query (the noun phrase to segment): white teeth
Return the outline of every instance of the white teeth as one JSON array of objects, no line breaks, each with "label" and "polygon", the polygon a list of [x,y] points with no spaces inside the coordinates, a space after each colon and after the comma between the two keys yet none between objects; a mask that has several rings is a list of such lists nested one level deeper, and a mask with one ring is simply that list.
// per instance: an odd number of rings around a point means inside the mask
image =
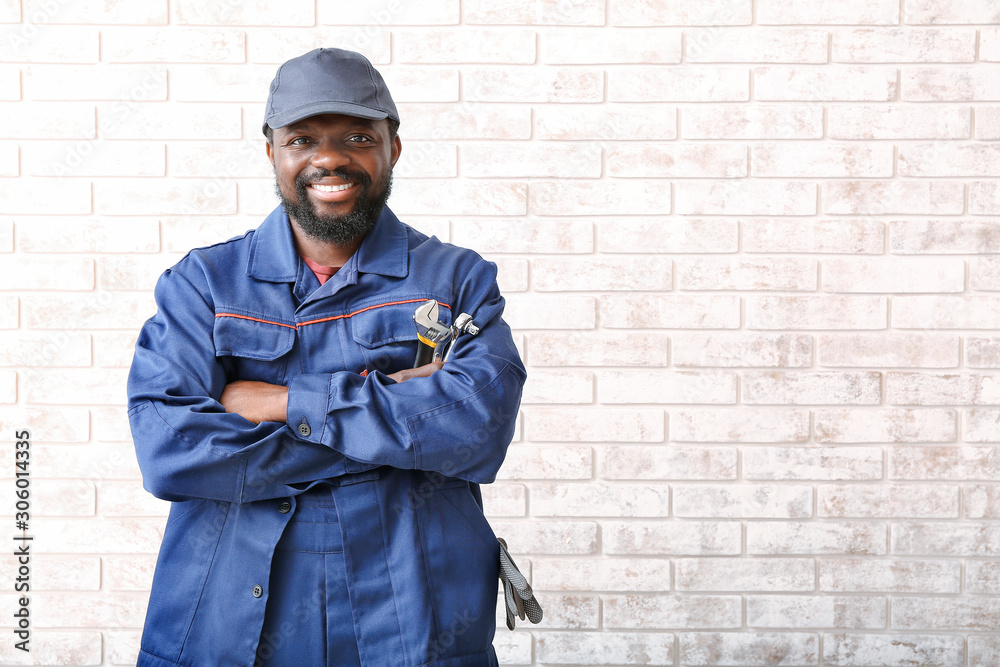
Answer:
[{"label": "white teeth", "polygon": [[336,192],[346,190],[354,186],[352,183],[336,186],[316,184],[311,184],[311,188],[312,187],[322,192]]}]

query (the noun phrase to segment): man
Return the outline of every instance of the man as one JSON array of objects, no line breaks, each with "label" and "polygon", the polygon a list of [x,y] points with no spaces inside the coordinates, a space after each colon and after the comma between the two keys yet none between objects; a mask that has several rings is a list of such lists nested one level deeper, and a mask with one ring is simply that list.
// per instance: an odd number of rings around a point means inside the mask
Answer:
[{"label": "man", "polygon": [[[138,665],[330,665],[467,667],[497,664],[493,648],[499,555],[497,541],[482,513],[478,484],[493,481],[511,438],[525,372],[501,315],[504,303],[495,283],[495,267],[474,253],[431,239],[401,223],[385,205],[401,143],[396,133],[400,118],[382,78],[362,55],[336,49],[318,49],[281,65],[271,86],[263,128],[282,204],[247,235],[191,252],[160,278],[156,288],[158,311],[141,330],[129,379],[129,415],[145,489],[173,502],[158,557]],[[444,319],[470,313],[480,333],[459,338],[449,359],[412,369],[418,343],[412,315],[416,305],[436,299]]]}]

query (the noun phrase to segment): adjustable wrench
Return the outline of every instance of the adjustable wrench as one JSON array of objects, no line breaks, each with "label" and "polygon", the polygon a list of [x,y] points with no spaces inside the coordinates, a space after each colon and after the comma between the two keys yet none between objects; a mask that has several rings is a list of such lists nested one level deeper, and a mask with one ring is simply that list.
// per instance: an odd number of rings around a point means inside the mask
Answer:
[{"label": "adjustable wrench", "polygon": [[479,328],[474,324],[471,316],[465,313],[458,315],[451,327],[438,320],[439,306],[437,301],[432,299],[425,302],[416,308],[413,317],[417,329],[418,343],[418,350],[413,367],[418,367],[434,361],[446,361],[458,337],[466,332],[474,336],[479,333]]}]

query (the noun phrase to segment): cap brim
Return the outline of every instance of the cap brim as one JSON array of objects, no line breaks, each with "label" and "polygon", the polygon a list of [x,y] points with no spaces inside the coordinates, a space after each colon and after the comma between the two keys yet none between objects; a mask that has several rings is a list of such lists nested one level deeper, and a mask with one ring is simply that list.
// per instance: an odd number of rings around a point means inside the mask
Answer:
[{"label": "cap brim", "polygon": [[355,104],[340,102],[316,102],[279,113],[274,114],[265,119],[264,128],[269,127],[273,129],[281,128],[306,118],[317,115],[331,113],[376,120],[386,119],[390,117],[387,112]]}]

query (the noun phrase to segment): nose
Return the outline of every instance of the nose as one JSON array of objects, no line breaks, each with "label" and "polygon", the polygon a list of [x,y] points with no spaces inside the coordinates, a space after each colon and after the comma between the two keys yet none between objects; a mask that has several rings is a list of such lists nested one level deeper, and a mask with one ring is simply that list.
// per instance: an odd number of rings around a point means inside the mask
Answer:
[{"label": "nose", "polygon": [[315,167],[332,171],[349,163],[350,159],[347,153],[340,145],[335,142],[320,142],[311,157],[311,164]]}]

